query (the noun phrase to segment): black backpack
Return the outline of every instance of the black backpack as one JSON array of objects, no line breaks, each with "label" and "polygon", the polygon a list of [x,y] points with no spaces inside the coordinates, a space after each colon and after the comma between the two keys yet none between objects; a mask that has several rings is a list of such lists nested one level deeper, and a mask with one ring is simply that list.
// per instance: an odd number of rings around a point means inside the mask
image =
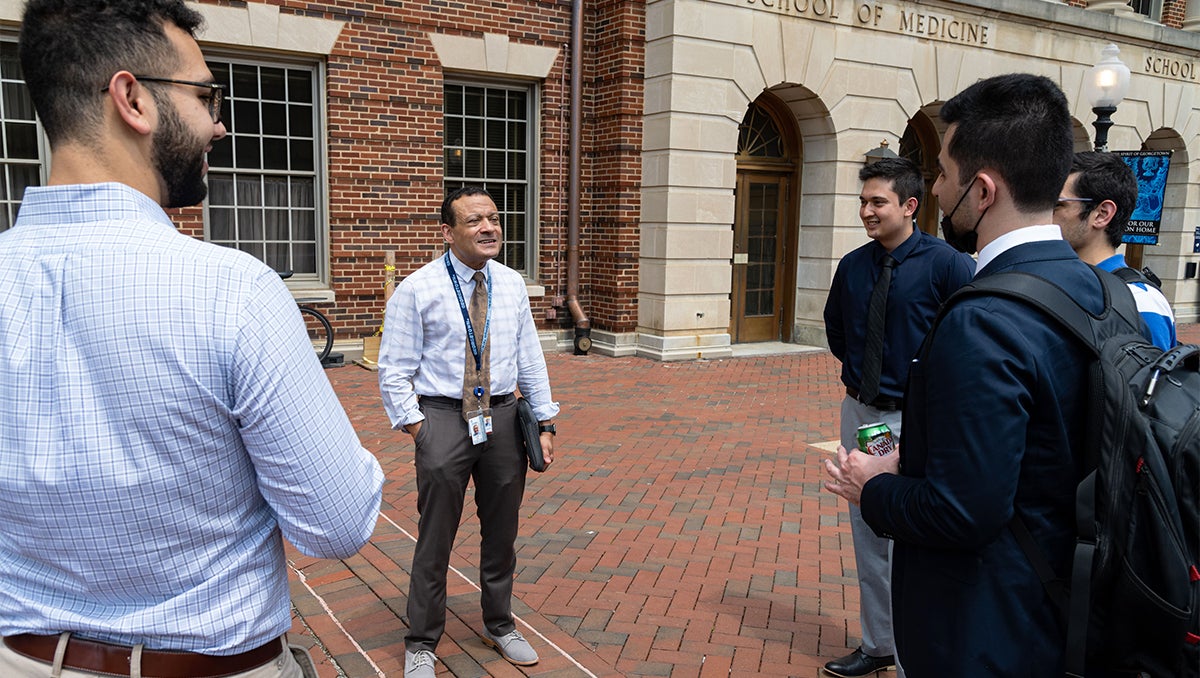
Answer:
[{"label": "black backpack", "polygon": [[1144,283],[1152,286],[1157,289],[1161,289],[1162,283],[1160,278],[1148,267],[1144,267],[1140,270],[1128,266],[1124,266],[1114,270],[1111,272],[1127,284],[1138,282]]},{"label": "black backpack", "polygon": [[1101,316],[1092,316],[1059,287],[1039,277],[1018,271],[996,274],[968,283],[945,302],[938,319],[959,299],[979,295],[997,295],[1020,300],[1042,310],[1070,331],[1094,357],[1088,381],[1092,402],[1089,408],[1083,477],[1076,491],[1076,547],[1069,581],[1054,572],[1018,515],[1009,525],[1067,623],[1066,675],[1084,676],[1086,671],[1142,671],[1155,678],[1200,676],[1200,416],[1200,347],[1182,344],[1165,353],[1145,339],[1131,292],[1119,278],[1094,268],[1104,287],[1105,309]]}]

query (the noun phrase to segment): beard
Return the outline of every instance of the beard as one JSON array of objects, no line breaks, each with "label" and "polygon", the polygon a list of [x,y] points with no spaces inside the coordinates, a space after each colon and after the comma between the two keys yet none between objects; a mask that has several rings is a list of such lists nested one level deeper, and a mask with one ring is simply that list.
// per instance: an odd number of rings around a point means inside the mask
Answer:
[{"label": "beard", "polygon": [[1083,220],[1076,220],[1073,224],[1065,225],[1060,225],[1060,229],[1064,238],[1073,248],[1077,250],[1084,245],[1090,230],[1091,230],[1087,222]]},{"label": "beard", "polygon": [[171,102],[164,97],[160,101],[156,100],[160,111],[161,125],[154,137],[152,155],[154,166],[162,180],[165,190],[163,208],[175,208],[196,205],[204,200],[207,194],[207,187],[204,181],[204,144],[197,143],[183,123]]}]

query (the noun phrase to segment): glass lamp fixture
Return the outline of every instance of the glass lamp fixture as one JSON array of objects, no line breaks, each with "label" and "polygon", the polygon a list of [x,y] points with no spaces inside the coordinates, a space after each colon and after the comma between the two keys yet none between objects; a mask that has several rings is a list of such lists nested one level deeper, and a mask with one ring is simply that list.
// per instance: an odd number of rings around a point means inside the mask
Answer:
[{"label": "glass lamp fixture", "polygon": [[1084,95],[1090,104],[1093,112],[1097,117],[1093,124],[1096,130],[1095,151],[1107,151],[1107,137],[1109,128],[1113,125],[1112,116],[1128,91],[1130,80],[1130,69],[1119,59],[1119,48],[1110,42],[1101,52],[1101,59],[1089,71],[1084,83]]}]

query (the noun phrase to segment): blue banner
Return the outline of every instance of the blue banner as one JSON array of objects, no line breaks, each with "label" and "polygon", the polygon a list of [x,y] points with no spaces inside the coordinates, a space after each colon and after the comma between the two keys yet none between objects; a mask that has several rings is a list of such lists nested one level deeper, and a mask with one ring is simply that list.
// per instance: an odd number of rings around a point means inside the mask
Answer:
[{"label": "blue banner", "polygon": [[1163,210],[1168,175],[1172,151],[1117,151],[1113,153],[1121,158],[1133,171],[1138,183],[1138,199],[1123,237],[1123,243],[1131,243],[1157,245]]}]

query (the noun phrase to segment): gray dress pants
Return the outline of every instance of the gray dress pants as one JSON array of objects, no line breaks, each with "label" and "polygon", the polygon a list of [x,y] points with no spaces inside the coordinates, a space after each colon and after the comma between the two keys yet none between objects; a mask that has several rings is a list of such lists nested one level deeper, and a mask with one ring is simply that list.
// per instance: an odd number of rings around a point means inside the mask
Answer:
[{"label": "gray dress pants", "polygon": [[[862,631],[862,650],[870,656],[895,655],[895,644],[892,626],[890,585],[891,575],[890,559],[891,541],[878,537],[862,518],[859,506],[850,505],[850,511],[852,532],[860,591],[860,616]],[[848,450],[857,447],[856,433],[859,426],[882,421],[892,430],[895,441],[899,444],[901,435],[901,412],[880,410],[863,404],[848,396],[842,402],[840,436],[842,445]]]},{"label": "gray dress pants", "polygon": [[509,397],[504,403],[492,406],[493,432],[486,442],[473,446],[459,406],[423,398],[420,406],[426,418],[415,439],[415,459],[418,494],[418,539],[413,560],[407,611],[410,629],[405,641],[408,651],[435,650],[445,627],[446,609],[446,582],[449,560],[464,507],[468,479],[474,480],[476,511],[480,524],[481,542],[480,571],[481,605],[485,627],[495,636],[512,632],[511,601],[516,560],[515,546],[527,464],[517,425],[515,398]]}]

